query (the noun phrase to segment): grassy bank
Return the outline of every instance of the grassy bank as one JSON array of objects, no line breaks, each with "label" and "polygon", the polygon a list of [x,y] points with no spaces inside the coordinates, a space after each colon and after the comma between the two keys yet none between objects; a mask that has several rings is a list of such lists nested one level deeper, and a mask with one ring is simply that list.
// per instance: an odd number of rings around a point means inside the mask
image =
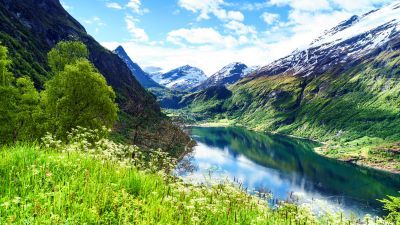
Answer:
[{"label": "grassy bank", "polygon": [[[209,186],[193,186],[167,176],[165,172],[148,169],[140,169],[124,161],[115,161],[89,153],[46,148],[35,145],[20,145],[13,147],[3,147],[0,151],[0,176],[0,224],[356,224],[356,221],[346,221],[339,215],[327,215],[317,218],[311,215],[308,210],[293,205],[283,205],[273,211],[262,199],[247,194],[231,184],[216,184]],[[376,218],[368,221],[377,221]]]}]

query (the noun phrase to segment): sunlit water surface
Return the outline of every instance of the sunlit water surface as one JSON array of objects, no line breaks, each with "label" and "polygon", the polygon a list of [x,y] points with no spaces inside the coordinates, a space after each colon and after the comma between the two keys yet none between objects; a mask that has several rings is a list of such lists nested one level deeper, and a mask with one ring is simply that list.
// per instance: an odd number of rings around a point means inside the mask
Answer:
[{"label": "sunlit water surface", "polygon": [[278,201],[292,201],[311,208],[314,212],[321,213],[326,212],[343,212],[347,215],[353,214],[360,217],[366,214],[377,215],[382,215],[382,204],[376,200],[381,199],[388,195],[397,195],[400,188],[400,176],[386,173],[326,158],[313,152],[313,148],[319,144],[301,139],[297,139],[279,135],[265,134],[246,130],[242,128],[217,128],[193,127],[191,131],[192,136],[198,143],[191,155],[187,156],[196,169],[192,172],[186,172],[181,175],[185,181],[197,183],[208,183],[212,181],[218,182],[227,179],[245,187],[251,193],[258,191],[272,193],[274,199],[268,200],[272,206]]}]

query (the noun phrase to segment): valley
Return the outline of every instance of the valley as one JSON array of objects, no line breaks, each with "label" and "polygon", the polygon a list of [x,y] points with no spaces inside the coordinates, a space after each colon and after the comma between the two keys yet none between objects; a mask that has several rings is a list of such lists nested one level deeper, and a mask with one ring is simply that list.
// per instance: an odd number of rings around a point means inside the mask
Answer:
[{"label": "valley", "polygon": [[[233,125],[240,125],[260,131],[272,132],[312,139],[324,143],[324,147],[318,148],[318,152],[329,157],[398,173],[400,168],[398,152],[400,124],[400,117],[398,96],[400,90],[398,85],[400,58],[400,34],[398,30],[399,20],[395,15],[399,9],[397,2],[382,9],[351,18],[328,31],[302,50],[296,50],[290,55],[258,69],[232,84],[205,87],[201,90],[184,95],[180,101],[180,108],[177,113],[195,123],[229,121]],[[362,24],[368,24],[367,28]]]},{"label": "valley", "polygon": [[[400,0],[357,2],[350,5],[334,0],[317,0],[306,7],[298,1],[216,0],[205,1],[179,0],[174,3],[134,0],[99,1],[55,0],[0,0],[0,224],[268,224],[275,225],[308,224],[313,225],[340,224],[400,224]],[[318,26],[329,27],[322,32]]]}]

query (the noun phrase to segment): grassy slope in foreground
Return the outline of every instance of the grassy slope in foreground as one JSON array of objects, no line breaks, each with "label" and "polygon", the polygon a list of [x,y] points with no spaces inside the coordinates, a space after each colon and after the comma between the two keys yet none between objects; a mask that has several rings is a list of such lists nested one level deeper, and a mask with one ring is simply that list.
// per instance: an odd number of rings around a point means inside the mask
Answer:
[{"label": "grassy slope in foreground", "polygon": [[181,182],[163,178],[161,174],[143,171],[130,167],[123,166],[119,163],[96,159],[86,154],[75,152],[67,154],[48,149],[42,149],[34,145],[27,145],[14,147],[3,147],[0,151],[1,160],[0,165],[0,224],[149,224],[298,224],[354,224],[347,221],[341,220],[339,216],[326,216],[316,219],[309,214],[307,210],[293,206],[283,206],[277,210],[271,210],[263,201],[249,195],[230,185],[215,185],[211,187],[185,185]]},{"label": "grassy slope in foreground", "polygon": [[190,106],[191,113],[197,113],[199,118],[213,117],[217,119],[226,118],[253,129],[287,134],[314,139],[326,143],[326,147],[319,150],[325,155],[343,160],[349,160],[374,167],[399,173],[400,163],[398,153],[400,149],[400,81],[400,51],[383,53],[373,59],[365,61],[354,68],[349,69],[345,72],[330,71],[316,78],[300,78],[287,74],[246,79],[230,87],[233,96],[225,99],[211,98],[205,99],[194,99]]}]

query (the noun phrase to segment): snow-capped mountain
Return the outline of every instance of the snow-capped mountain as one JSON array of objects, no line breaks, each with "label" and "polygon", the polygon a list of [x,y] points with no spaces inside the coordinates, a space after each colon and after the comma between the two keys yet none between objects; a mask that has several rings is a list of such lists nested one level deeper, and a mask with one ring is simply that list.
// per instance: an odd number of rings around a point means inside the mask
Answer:
[{"label": "snow-capped mountain", "polygon": [[143,69],[152,79],[158,83],[160,82],[162,74],[163,69],[159,67],[149,66],[151,67],[146,67]]},{"label": "snow-capped mountain", "polygon": [[203,71],[195,67],[192,67],[188,65],[187,65],[175,69],[160,76],[155,78],[158,82],[158,83],[167,87],[173,90],[182,91],[187,91],[200,84],[207,79],[207,77]]},{"label": "snow-capped mountain", "polygon": [[142,86],[146,88],[157,87],[161,87],[158,83],[151,79],[151,77],[147,73],[143,71],[139,65],[133,62],[126,52],[122,46],[118,46],[114,51],[126,64],[131,71],[132,73]]},{"label": "snow-capped mountain", "polygon": [[304,49],[294,51],[291,55],[278,60],[258,70],[258,72],[251,75],[255,77],[267,75],[273,75],[285,73],[303,77],[313,76],[317,76],[331,69],[339,68],[344,70],[351,67],[359,61],[367,57],[371,57],[385,50],[389,50],[399,47],[400,31],[400,2],[398,0],[380,9],[375,10],[360,16],[354,16],[328,31],[314,41]]},{"label": "snow-capped mountain", "polygon": [[250,68],[248,67],[244,64],[239,62],[235,62],[228,65],[224,67],[219,71],[211,76],[206,80],[198,86],[193,89],[195,91],[204,89],[213,86],[219,86],[224,85],[226,86],[234,83],[244,77],[248,74],[252,72],[254,68]]}]

